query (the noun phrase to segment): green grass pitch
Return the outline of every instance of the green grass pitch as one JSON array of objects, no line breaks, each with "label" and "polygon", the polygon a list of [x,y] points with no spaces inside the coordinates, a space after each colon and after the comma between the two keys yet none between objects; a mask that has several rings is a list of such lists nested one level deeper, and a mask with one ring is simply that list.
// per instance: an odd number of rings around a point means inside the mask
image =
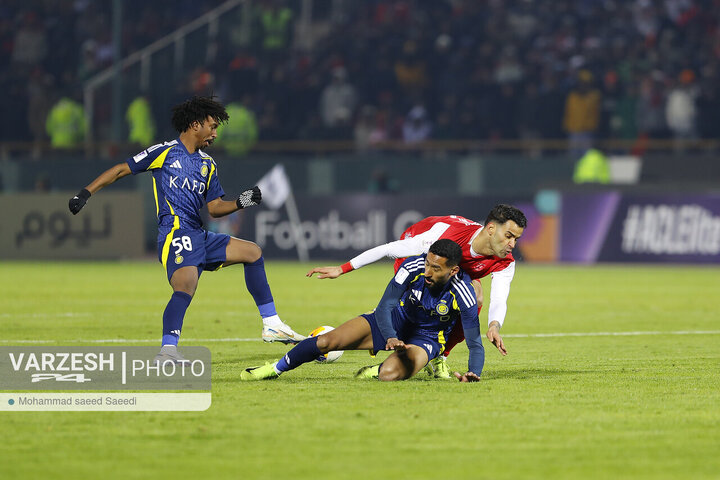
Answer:
[{"label": "green grass pitch", "polygon": [[[213,353],[213,404],[206,412],[1,412],[0,478],[134,478],[281,479],[410,478],[475,479],[590,478],[701,479],[720,478],[720,316],[718,308],[720,269],[708,267],[610,266],[540,266],[520,264],[513,285],[503,334],[510,354],[504,358],[486,341],[486,362],[482,382],[474,385],[419,377],[392,385],[352,379],[355,369],[373,362],[366,352],[348,352],[334,365],[307,364],[273,382],[239,383],[240,369],[279,358],[288,347],[260,342],[260,320],[244,284],[242,267],[204,274],[183,328],[184,344],[206,345]],[[4,262],[0,268],[0,346],[34,339],[48,345],[80,345],[104,339],[152,340],[160,337],[162,311],[170,294],[161,266],[152,262],[111,263],[36,263]],[[324,324],[335,326],[375,306],[392,272],[389,264],[374,265],[333,281],[304,278],[310,265],[267,261],[268,274],[281,317],[302,333]],[[467,363],[467,348],[461,344],[449,359],[451,368],[462,371]],[[251,341],[218,341],[227,338],[256,339]],[[489,281],[484,282],[489,299]]]}]

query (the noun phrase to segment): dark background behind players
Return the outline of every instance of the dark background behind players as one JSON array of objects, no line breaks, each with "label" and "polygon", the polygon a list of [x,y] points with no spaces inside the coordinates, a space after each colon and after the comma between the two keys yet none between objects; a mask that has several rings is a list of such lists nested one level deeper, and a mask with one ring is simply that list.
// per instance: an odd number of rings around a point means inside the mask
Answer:
[{"label": "dark background behind players", "polygon": [[[312,2],[312,25],[318,27],[312,36],[305,33],[300,2],[262,1],[234,14],[232,24],[220,30],[212,57],[173,73],[178,91],[166,92],[165,82],[151,81],[148,92],[156,119],[163,119],[169,105],[190,93],[219,93],[226,101],[238,98],[256,114],[261,140],[298,139],[356,139],[361,146],[385,139],[403,140],[403,124],[417,106],[425,109],[431,126],[428,139],[562,139],[568,132],[563,128],[566,100],[581,78],[588,78],[601,97],[593,134],[603,139],[668,138],[674,136],[714,138],[720,133],[718,88],[720,73],[717,43],[718,10],[710,0],[652,2],[647,0],[597,2],[560,0],[549,5],[536,1],[375,1],[365,2]],[[27,2],[9,0],[0,8],[0,81],[4,107],[15,114],[3,116],[0,141],[47,140],[43,114],[63,95],[79,95],[85,82],[112,65],[114,50],[112,31],[112,2],[71,1]],[[217,6],[217,2],[144,2],[129,0],[123,2],[121,57],[128,56]],[[671,117],[684,114],[667,103],[679,89],[688,92],[677,101],[695,107],[686,129]],[[108,123],[111,116],[111,94],[96,99],[96,121]],[[128,81],[123,109],[141,92]],[[339,72],[343,72],[344,93],[331,95]],[[160,139],[168,135],[169,127],[158,121]],[[110,132],[96,126],[96,135],[111,138]],[[205,45],[197,45],[197,52],[204,53]],[[237,21],[242,14],[252,18]]]}]

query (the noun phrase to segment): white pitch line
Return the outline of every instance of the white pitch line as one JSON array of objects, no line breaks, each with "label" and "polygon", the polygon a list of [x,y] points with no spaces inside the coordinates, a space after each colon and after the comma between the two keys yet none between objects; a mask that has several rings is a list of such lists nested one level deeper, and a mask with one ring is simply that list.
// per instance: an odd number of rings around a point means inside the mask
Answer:
[{"label": "white pitch line", "polygon": [[[63,342],[74,343],[88,343],[92,344],[109,343],[159,343],[162,339],[125,339],[120,338],[116,339],[70,339],[56,340],[52,339],[48,340],[14,340],[0,339],[0,343],[25,344],[37,344]],[[183,343],[190,342],[248,342],[261,341],[261,338],[208,338],[204,339],[182,338]]]},{"label": "white pitch line", "polygon": [[[703,330],[689,331],[644,331],[622,332],[570,332],[548,333],[522,334],[507,334],[502,336],[508,338],[543,338],[566,337],[588,337],[613,336],[674,335],[713,335],[720,334],[720,330]],[[161,339],[118,339],[67,339],[57,340],[51,339],[39,340],[18,340],[0,339],[0,344],[36,344],[66,342],[71,343],[87,343],[91,344],[114,343],[157,343]],[[182,338],[183,343],[192,342],[196,343],[229,342],[258,342],[262,339],[258,337],[250,338],[231,338]]]},{"label": "white pitch line", "polygon": [[65,318],[80,317],[87,317],[93,315],[90,313],[83,313],[69,312],[53,313],[42,313],[22,314],[0,313],[0,318],[10,318],[14,319],[29,318],[54,318],[61,317]]},{"label": "white pitch line", "polygon": [[503,337],[516,338],[535,338],[558,337],[584,337],[607,336],[630,336],[653,335],[700,335],[707,334],[711,335],[716,334],[720,334],[720,330],[711,330],[701,331],[644,331],[622,332],[583,332],[575,333],[571,332],[553,333],[521,334],[510,334],[502,335]]}]

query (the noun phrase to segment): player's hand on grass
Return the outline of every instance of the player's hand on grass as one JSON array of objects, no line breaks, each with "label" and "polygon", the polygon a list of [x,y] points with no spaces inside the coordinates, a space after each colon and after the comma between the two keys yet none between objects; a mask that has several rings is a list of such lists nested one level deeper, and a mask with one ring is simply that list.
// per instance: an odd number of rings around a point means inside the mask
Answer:
[{"label": "player's hand on grass", "polygon": [[91,195],[91,194],[87,189],[83,188],[81,191],[69,200],[69,209],[72,214],[75,215],[84,207]]},{"label": "player's hand on grass", "polygon": [[394,350],[399,353],[404,353],[407,347],[404,342],[394,337],[390,337],[392,338],[388,338],[385,349],[388,350]]},{"label": "player's hand on grass", "polygon": [[491,343],[496,346],[496,347],[503,356],[507,355],[507,351],[504,345],[502,338],[499,333],[499,325],[496,321],[492,321],[485,335]]},{"label": "player's hand on grass", "polygon": [[317,273],[319,279],[329,278],[333,279],[339,277],[342,273],[342,268],[339,266],[326,266],[324,267],[316,267],[309,271],[306,275],[308,277],[312,277],[312,275]]},{"label": "player's hand on grass", "polygon": [[460,374],[459,372],[454,372],[455,377],[461,382],[476,382],[480,381],[480,377],[474,373],[472,372],[468,372],[464,374]]},{"label": "player's hand on grass", "polygon": [[250,206],[255,206],[260,204],[262,200],[262,196],[260,188],[258,186],[254,186],[253,188],[242,192],[236,201],[237,206],[240,210]]}]

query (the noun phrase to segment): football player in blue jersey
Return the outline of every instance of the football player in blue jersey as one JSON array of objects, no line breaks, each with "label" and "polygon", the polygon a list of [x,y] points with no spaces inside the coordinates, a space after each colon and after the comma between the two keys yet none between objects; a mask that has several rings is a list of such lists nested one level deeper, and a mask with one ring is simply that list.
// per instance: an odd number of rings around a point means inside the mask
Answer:
[{"label": "football player in blue jersey", "polygon": [[462,257],[462,248],[450,239],[439,239],[430,246],[428,253],[406,259],[388,285],[375,311],[351,319],[330,332],[303,340],[276,363],[245,369],[241,374],[241,380],[256,380],[273,379],[286,372],[331,351],[342,350],[395,350],[382,364],[362,368],[355,376],[365,378],[378,378],[384,381],[404,380],[413,376],[431,360],[442,352],[444,340],[456,322],[462,322],[469,351],[468,371],[464,374],[455,371],[455,377],[464,382],[478,381],[483,368],[485,355],[480,333],[476,299],[469,277],[458,267]]},{"label": "football player in blue jersey", "polygon": [[158,224],[158,257],[166,271],[173,293],[163,315],[163,330],[161,352],[157,357],[158,361],[183,361],[177,347],[185,314],[195,292],[201,273],[205,270],[213,271],[222,267],[240,263],[244,264],[246,286],[257,306],[263,321],[262,339],[268,342],[296,343],[306,338],[295,332],[278,317],[267,278],[261,248],[252,242],[204,230],[200,214],[201,207],[206,204],[211,217],[221,217],[247,207],[258,205],[261,201],[261,192],[257,186],[243,192],[233,201],[224,200],[225,193],[219,182],[216,163],[203,149],[211,145],[216,138],[218,126],[229,119],[224,106],[212,97],[194,97],[173,107],[172,124],[180,136],[172,141],[152,146],[101,174],[69,201],[69,210],[75,215],[84,207],[90,197],[104,187],[127,175],[151,171]]}]

